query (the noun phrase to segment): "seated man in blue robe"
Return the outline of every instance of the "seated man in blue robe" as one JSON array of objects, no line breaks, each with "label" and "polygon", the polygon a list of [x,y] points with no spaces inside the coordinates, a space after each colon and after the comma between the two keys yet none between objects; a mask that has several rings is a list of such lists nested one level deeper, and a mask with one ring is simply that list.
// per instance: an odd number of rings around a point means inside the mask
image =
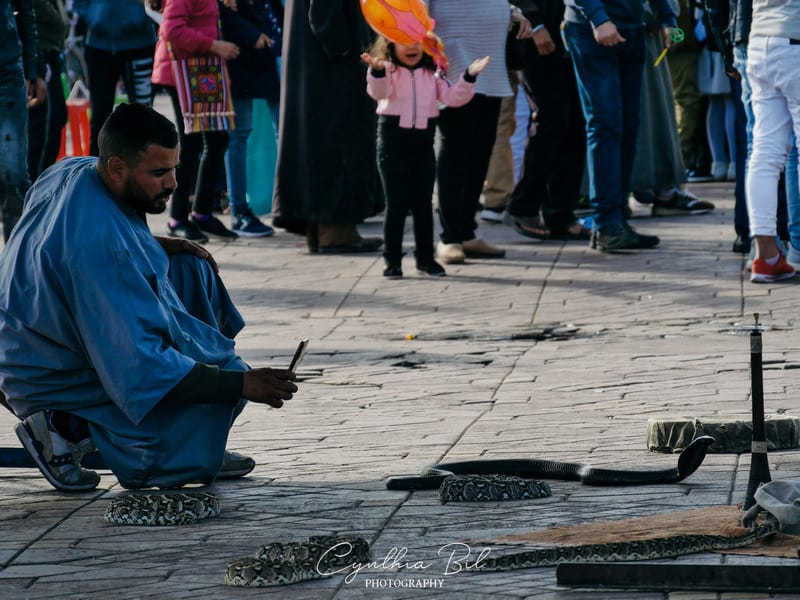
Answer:
[{"label": "seated man in blue robe", "polygon": [[80,467],[81,454],[96,448],[124,488],[177,487],[191,483],[209,484],[217,477],[244,475],[254,467],[253,459],[225,451],[229,428],[248,400],[278,408],[296,392],[295,375],[287,369],[249,368],[235,352],[233,338],[244,324],[218,276],[215,263],[203,247],[184,240],[154,237],[148,229],[145,215],[162,213],[176,186],[175,171],[180,155],[177,132],[170,121],[147,106],[135,104],[118,106],[99,133],[99,158],[82,157],[62,160],[42,174],[27,195],[24,213],[0,257],[0,386],[5,404],[22,420],[14,429],[48,481],[60,490],[92,490],[99,482],[98,474]]}]

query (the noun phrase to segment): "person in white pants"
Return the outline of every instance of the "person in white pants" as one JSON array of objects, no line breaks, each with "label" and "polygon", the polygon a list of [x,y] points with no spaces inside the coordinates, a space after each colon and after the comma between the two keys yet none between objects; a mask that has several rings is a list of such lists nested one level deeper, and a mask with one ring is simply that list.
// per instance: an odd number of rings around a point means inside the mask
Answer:
[{"label": "person in white pants", "polygon": [[777,183],[792,147],[792,130],[800,138],[800,78],[797,73],[800,62],[800,0],[788,0],[780,3],[775,0],[753,0],[753,21],[748,44],[747,73],[752,89],[752,105],[755,118],[752,152],[747,172],[746,189],[750,230],[755,242],[755,257],[751,269],[751,281],[760,283],[771,282],[792,278],[796,271],[786,260],[776,243],[777,195]]}]

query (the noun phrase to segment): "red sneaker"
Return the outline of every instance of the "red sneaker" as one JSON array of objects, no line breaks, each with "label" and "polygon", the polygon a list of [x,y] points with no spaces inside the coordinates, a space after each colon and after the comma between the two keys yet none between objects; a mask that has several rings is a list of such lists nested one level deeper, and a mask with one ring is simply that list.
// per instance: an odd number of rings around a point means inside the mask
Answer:
[{"label": "red sneaker", "polygon": [[786,260],[782,253],[779,253],[779,259],[776,264],[772,265],[767,264],[762,258],[756,258],[752,264],[750,281],[758,283],[768,283],[791,278],[795,276],[795,270]]}]

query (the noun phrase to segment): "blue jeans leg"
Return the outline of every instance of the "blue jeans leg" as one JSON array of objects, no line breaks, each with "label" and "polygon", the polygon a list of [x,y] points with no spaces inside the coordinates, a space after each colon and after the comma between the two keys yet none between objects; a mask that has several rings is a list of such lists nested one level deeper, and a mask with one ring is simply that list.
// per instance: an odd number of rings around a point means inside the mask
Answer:
[{"label": "blue jeans leg", "polygon": [[612,47],[601,46],[595,41],[590,27],[573,23],[566,23],[565,33],[578,83],[579,93],[586,123],[587,141],[587,163],[590,199],[596,208],[595,227],[625,223],[623,210],[628,198],[639,121],[640,101],[645,57],[644,30],[640,28],[621,30],[621,34],[627,41]]},{"label": "blue jeans leg", "polygon": [[735,174],[736,178],[734,194],[735,198],[734,227],[736,234],[745,239],[749,238],[749,224],[747,215],[745,191],[745,182],[748,147],[748,140],[747,133],[748,121],[744,105],[742,101],[742,86],[739,80],[732,79],[731,83],[735,112],[735,134],[736,140],[735,167]]},{"label": "blue jeans leg", "polygon": [[246,198],[247,189],[247,143],[252,127],[253,102],[252,98],[234,98],[234,108],[236,116],[236,127],[229,134],[228,148],[225,157],[225,164],[229,201],[231,212],[234,218],[240,216],[250,208]]},{"label": "blue jeans leg", "polygon": [[[753,127],[754,119],[751,101],[751,90],[747,76],[746,69],[747,51],[745,45],[741,44],[734,47],[734,66],[740,74],[741,100],[746,120],[746,143],[744,163],[740,170],[737,162],[737,186],[742,185],[747,175],[747,166],[752,150]],[[736,201],[735,207],[734,224],[737,234],[749,237],[749,222],[747,212],[746,200],[742,191],[742,202]]]},{"label": "blue jeans leg", "polygon": [[21,215],[25,193],[30,185],[27,162],[28,142],[28,116],[27,97],[24,76],[21,66],[0,67],[0,98],[2,102],[0,112],[0,208],[2,209],[4,238],[7,240]]},{"label": "blue jeans leg", "polygon": [[792,246],[796,249],[800,251],[800,184],[798,170],[798,154],[797,139],[794,134],[792,137],[792,149],[788,157],[785,169],[785,186],[787,202],[788,220],[788,230]]}]

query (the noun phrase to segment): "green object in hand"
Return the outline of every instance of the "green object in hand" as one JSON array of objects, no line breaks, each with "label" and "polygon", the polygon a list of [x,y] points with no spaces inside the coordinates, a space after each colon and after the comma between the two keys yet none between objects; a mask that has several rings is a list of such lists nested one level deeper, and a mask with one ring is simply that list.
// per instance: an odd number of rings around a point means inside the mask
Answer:
[{"label": "green object in hand", "polygon": [[685,34],[683,30],[678,27],[672,28],[671,37],[671,42],[676,44],[683,43],[685,39]]}]

